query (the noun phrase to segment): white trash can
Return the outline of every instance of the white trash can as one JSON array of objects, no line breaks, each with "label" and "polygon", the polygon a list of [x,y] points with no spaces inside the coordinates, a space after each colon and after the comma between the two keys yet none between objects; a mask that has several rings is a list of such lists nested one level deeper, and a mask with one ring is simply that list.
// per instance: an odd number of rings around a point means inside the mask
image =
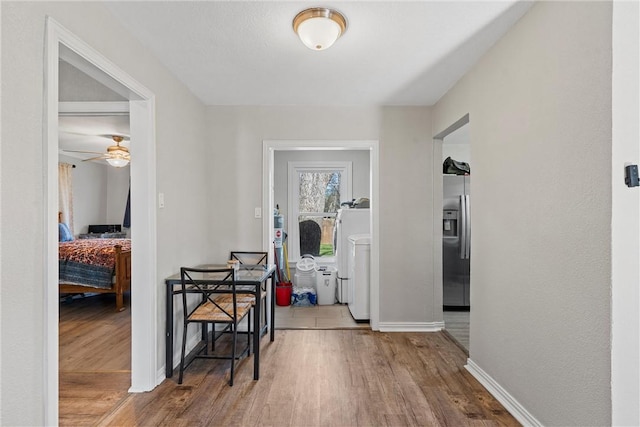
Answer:
[{"label": "white trash can", "polygon": [[337,268],[328,266],[326,267],[321,267],[316,270],[316,281],[317,303],[319,305],[331,305],[335,303],[336,299],[337,275]]}]

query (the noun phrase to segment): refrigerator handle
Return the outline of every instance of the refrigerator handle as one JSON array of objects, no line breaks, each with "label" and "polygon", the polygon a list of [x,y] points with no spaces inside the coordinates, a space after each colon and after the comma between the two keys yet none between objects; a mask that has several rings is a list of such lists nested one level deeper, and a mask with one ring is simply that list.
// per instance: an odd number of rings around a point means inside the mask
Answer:
[{"label": "refrigerator handle", "polygon": [[470,206],[469,195],[464,195],[465,203],[465,208],[464,212],[465,218],[465,224],[466,228],[465,233],[465,259],[470,259]]},{"label": "refrigerator handle", "polygon": [[467,227],[466,202],[466,195],[459,195],[459,216],[460,216],[458,233],[459,237],[459,255],[460,259],[465,259],[466,255],[466,245],[467,237],[466,239]]}]

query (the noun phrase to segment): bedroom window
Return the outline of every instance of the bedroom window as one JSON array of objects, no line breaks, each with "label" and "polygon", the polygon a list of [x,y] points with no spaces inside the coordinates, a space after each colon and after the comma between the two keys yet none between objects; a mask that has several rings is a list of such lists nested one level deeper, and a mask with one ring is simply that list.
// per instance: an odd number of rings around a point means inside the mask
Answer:
[{"label": "bedroom window", "polygon": [[336,215],[342,201],[351,200],[352,162],[288,162],[288,216],[287,229],[288,237],[287,241],[289,261],[297,262],[303,254],[310,254],[317,258],[329,261],[334,257],[333,236]]}]

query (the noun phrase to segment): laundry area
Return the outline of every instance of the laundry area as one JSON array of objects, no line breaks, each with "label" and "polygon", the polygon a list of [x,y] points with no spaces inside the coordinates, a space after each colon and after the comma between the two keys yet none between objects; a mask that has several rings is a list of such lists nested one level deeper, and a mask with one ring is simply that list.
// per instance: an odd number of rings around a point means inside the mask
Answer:
[{"label": "laundry area", "polygon": [[279,266],[276,281],[275,302],[276,329],[293,329],[370,328],[370,260],[372,211],[370,207],[371,184],[371,159],[369,150],[342,148],[340,149],[298,149],[276,150],[273,159],[273,187],[271,220],[273,243],[272,247],[274,263]]},{"label": "laundry area", "polygon": [[[276,329],[314,329],[369,328],[370,272],[370,211],[367,199],[359,201],[360,206],[351,202],[343,203],[329,226],[309,227],[304,221],[300,223],[300,255],[294,263],[288,253],[288,234],[284,229],[284,218],[277,209],[274,213],[274,260],[278,266],[276,278]],[[331,256],[320,256],[320,246],[332,248]]]}]

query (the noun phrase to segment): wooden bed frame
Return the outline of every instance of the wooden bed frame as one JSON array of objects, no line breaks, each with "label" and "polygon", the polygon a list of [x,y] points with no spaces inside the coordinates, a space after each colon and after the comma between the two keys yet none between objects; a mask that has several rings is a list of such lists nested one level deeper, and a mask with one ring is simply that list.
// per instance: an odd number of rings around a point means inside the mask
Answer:
[{"label": "wooden bed frame", "polygon": [[[131,290],[131,250],[123,251],[121,245],[115,245],[115,252],[116,261],[115,266],[115,281],[110,288],[97,288],[73,284],[59,283],[59,293],[69,293],[73,294],[82,293],[115,293],[116,297],[116,311],[122,311],[125,309],[124,304],[124,292]],[[61,214],[59,214],[59,223],[61,218]]]},{"label": "wooden bed frame", "polygon": [[59,293],[115,293],[116,297],[116,311],[122,311],[125,309],[123,296],[125,291],[130,290],[131,280],[131,250],[123,251],[120,245],[115,245],[115,252],[116,259],[115,270],[115,281],[110,288],[97,288],[73,284],[69,284],[59,283]]}]

